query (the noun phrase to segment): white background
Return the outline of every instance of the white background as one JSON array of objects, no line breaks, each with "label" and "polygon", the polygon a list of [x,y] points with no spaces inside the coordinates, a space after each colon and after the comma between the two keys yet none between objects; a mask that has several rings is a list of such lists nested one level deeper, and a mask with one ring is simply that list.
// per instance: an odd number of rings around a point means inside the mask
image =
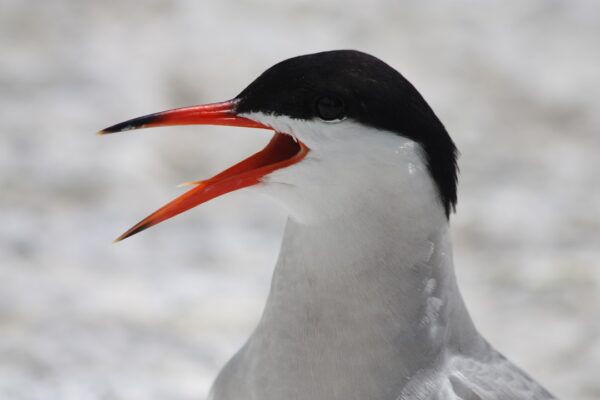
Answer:
[{"label": "white background", "polygon": [[114,246],[110,240],[180,192],[176,183],[209,177],[260,148],[268,139],[265,131],[208,127],[164,128],[103,137],[93,135],[97,130],[132,117],[174,107],[230,99],[271,64],[297,54],[340,48],[354,48],[373,53],[402,72],[425,96],[447,127],[462,152],[458,214],[452,217],[457,273],[475,322],[493,344],[561,398],[589,400],[600,398],[600,112],[600,3],[592,0],[464,1],[223,1],[109,0],[96,2],[0,0],[0,400],[202,399],[220,367],[244,341],[261,314],[286,215],[273,202],[250,191],[235,192]]}]

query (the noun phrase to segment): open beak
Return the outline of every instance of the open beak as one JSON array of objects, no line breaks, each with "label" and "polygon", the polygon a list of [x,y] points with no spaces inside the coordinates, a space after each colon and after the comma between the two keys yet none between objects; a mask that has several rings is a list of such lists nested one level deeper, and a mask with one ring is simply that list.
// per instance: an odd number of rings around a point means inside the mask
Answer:
[{"label": "open beak", "polygon": [[[232,191],[260,183],[264,176],[278,169],[290,166],[299,162],[305,157],[309,150],[305,145],[288,134],[276,132],[272,139],[262,150],[207,180],[191,182],[195,187],[162,207],[135,225],[114,241],[120,241],[205,202]],[[152,114],[136,118],[115,125],[98,132],[102,135],[136,129],[153,127],[179,125],[221,125],[268,129],[273,128],[250,119],[238,116],[235,111],[237,99],[224,102],[176,109]]]}]

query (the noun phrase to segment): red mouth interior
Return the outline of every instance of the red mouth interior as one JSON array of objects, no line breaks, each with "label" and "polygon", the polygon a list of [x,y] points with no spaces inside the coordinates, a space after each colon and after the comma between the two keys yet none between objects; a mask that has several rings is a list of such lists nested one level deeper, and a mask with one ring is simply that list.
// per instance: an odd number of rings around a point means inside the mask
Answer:
[{"label": "red mouth interior", "polygon": [[115,240],[122,240],[207,201],[232,191],[260,183],[264,176],[278,169],[290,166],[301,161],[310,150],[302,142],[294,140],[292,136],[277,131],[265,148],[251,156],[209,179],[191,183],[197,186],[172,201],[141,221]]},{"label": "red mouth interior", "polygon": [[294,162],[289,163],[302,149],[301,145],[293,139],[291,135],[275,132],[275,134],[265,148],[244,160],[209,179],[198,183],[211,183],[217,180],[243,175],[250,172],[254,175],[257,172],[267,168],[267,173],[260,174],[261,177],[277,169],[293,164]]}]

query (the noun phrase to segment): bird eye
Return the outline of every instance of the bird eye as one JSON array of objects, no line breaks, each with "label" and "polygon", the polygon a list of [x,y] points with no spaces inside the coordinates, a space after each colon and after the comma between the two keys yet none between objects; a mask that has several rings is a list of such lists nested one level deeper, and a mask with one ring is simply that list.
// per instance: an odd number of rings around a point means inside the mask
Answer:
[{"label": "bird eye", "polygon": [[342,120],[345,116],[345,107],[344,103],[340,98],[329,96],[322,96],[317,99],[316,104],[316,111],[319,118],[325,121]]}]

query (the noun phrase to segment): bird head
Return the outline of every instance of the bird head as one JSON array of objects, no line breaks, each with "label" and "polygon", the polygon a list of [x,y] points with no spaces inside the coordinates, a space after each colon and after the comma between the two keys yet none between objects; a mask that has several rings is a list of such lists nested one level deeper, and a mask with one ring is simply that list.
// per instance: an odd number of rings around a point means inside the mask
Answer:
[{"label": "bird head", "polygon": [[[268,69],[232,100],[156,113],[126,121],[100,131],[104,134],[151,127],[200,124],[236,126],[267,129],[276,132],[264,149],[209,179],[192,183],[195,187],[161,208],[137,224],[116,240],[121,240],[223,194],[246,187],[254,187],[280,200],[295,218],[307,223],[354,212],[375,202],[377,196],[385,204],[405,201],[409,210],[425,196],[434,201],[447,219],[455,205],[457,180],[456,149],[445,128],[419,93],[401,74],[377,58],[358,51],[338,50],[300,56],[285,60]],[[420,193],[414,197],[402,194]]]}]

